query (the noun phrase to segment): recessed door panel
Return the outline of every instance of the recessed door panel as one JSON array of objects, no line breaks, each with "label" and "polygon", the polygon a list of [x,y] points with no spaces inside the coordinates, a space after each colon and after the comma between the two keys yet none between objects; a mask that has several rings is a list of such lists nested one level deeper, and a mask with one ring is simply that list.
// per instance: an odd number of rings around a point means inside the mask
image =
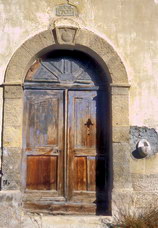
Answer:
[{"label": "recessed door panel", "polygon": [[96,111],[95,100],[94,100],[89,97],[85,96],[83,97],[75,97],[74,100],[74,113],[75,127],[74,131],[75,135],[75,148],[80,148],[84,149],[85,148],[95,148],[96,144],[96,122],[95,115]]},{"label": "recessed door panel", "polygon": [[84,157],[75,157],[74,160],[74,190],[78,191],[81,190],[87,190],[87,159],[84,155]]},{"label": "recessed door panel", "polygon": [[27,159],[27,189],[36,190],[57,190],[57,176],[58,172],[57,168],[58,158],[57,156],[45,156],[41,155],[43,156],[28,156]]},{"label": "recessed door panel", "polygon": [[26,136],[26,149],[38,149],[42,147],[47,147],[56,148],[60,147],[59,143],[62,136],[60,130],[62,129],[63,121],[63,98],[61,92],[36,90],[36,91],[25,91],[27,103],[26,106],[28,114],[28,122]]}]

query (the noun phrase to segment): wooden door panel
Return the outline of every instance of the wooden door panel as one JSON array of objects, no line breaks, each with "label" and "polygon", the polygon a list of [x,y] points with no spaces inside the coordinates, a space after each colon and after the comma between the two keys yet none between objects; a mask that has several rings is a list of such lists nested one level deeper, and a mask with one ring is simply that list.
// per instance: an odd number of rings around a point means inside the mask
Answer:
[{"label": "wooden door panel", "polygon": [[63,172],[64,150],[63,152],[64,138],[63,131],[64,125],[63,121],[64,117],[63,108],[63,91],[37,90],[25,90],[24,125],[24,146],[26,161],[26,189],[31,190],[45,190],[56,191],[55,196],[59,196],[63,195],[63,190],[64,186],[63,181]]},{"label": "wooden door panel", "polygon": [[26,149],[29,150],[36,149],[36,151],[41,148],[44,147],[58,148],[59,147],[59,143],[62,137],[63,113],[63,93],[61,90],[60,92],[41,90],[35,90],[33,91],[25,91],[26,97],[28,117],[27,121],[26,136]]},{"label": "wooden door panel", "polygon": [[75,191],[82,190],[87,190],[87,158],[85,157],[74,157],[74,179],[73,177],[74,181],[74,189]]},{"label": "wooden door panel", "polygon": [[58,160],[57,156],[45,156],[41,155],[43,156],[28,156],[27,159],[27,189],[38,190],[57,190],[57,176],[58,176],[57,172],[58,172],[57,168],[57,164]]},{"label": "wooden door panel", "polygon": [[87,176],[88,182],[87,190],[90,191],[95,191],[96,189],[96,157],[88,156],[87,159],[87,170],[88,178]]},{"label": "wooden door panel", "polygon": [[95,157],[90,156],[86,155],[88,156],[74,156],[73,165],[73,181],[74,179],[73,187],[74,191],[104,191],[106,183],[105,184],[107,174],[107,170],[106,157],[104,156],[93,156]]},{"label": "wooden door panel", "polygon": [[[105,92],[103,91],[69,91],[68,106],[68,114],[69,150],[68,161],[69,167],[69,199],[75,201],[80,200],[93,203],[97,200],[105,198],[105,191],[107,183],[107,146],[106,148],[107,138],[106,130],[105,128],[107,119],[106,115]],[[89,198],[89,194],[94,195]]]},{"label": "wooden door panel", "polygon": [[[91,97],[87,96],[86,92],[81,95],[83,96],[82,97],[76,96],[74,98],[74,111],[73,109],[74,115],[74,122],[75,128],[74,130],[75,136],[74,146],[77,150],[77,148],[94,148],[96,144],[96,126],[95,128],[96,123],[95,118],[96,107],[95,106],[95,102]],[[77,96],[77,92],[78,91],[74,92]],[[87,126],[88,124],[88,128]]]},{"label": "wooden door panel", "polygon": [[78,156],[76,157],[75,155],[74,160],[73,168],[74,178],[73,176],[74,184],[73,182],[74,188],[73,186],[74,191],[95,191],[96,189],[96,171],[95,173],[96,167],[96,159],[95,157],[83,156],[85,157]]}]

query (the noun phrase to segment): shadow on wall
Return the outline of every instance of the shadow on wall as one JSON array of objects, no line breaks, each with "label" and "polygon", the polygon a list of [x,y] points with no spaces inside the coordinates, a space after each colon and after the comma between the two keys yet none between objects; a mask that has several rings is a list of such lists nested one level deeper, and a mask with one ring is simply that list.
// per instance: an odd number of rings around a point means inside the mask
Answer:
[{"label": "shadow on wall", "polygon": [[110,142],[110,126],[108,126],[110,122],[109,119],[109,109],[108,94],[104,91],[98,91],[98,93],[96,99],[96,111],[97,109],[96,118],[96,131],[97,129],[96,136],[97,153],[96,162],[96,204],[97,206],[96,211],[96,215],[111,215],[111,204],[110,206],[111,198],[111,190],[112,192],[111,185],[112,187],[111,180],[111,172],[112,172],[110,164],[110,150],[109,146]]}]

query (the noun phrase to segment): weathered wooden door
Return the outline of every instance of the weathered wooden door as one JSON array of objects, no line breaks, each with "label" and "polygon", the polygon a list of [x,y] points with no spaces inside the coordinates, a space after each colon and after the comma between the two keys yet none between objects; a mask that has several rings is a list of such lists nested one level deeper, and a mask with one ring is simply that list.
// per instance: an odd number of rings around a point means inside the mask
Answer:
[{"label": "weathered wooden door", "polygon": [[26,188],[30,190],[52,190],[52,196],[59,196],[63,195],[63,159],[64,155],[63,146],[64,141],[63,128],[64,124],[63,115],[63,91],[43,90],[25,90],[25,110],[24,108],[25,115],[25,128],[24,145],[27,163]]},{"label": "weathered wooden door", "polygon": [[106,141],[107,140],[106,129],[106,114],[105,95],[105,91],[70,91],[68,101],[69,101],[68,106],[68,153],[69,185],[68,183],[69,191],[69,199],[76,202],[81,202],[94,203],[102,201],[102,203],[105,199],[105,190],[107,186],[106,180],[107,172],[106,164],[107,160]]},{"label": "weathered wooden door", "polygon": [[31,206],[38,211],[41,208],[55,214],[82,214],[86,213],[91,214],[99,214],[103,212],[105,214],[108,208],[108,166],[108,145],[109,141],[107,92],[99,77],[95,77],[99,70],[93,61],[84,66],[83,56],[81,55],[75,59],[67,57],[61,57],[45,60],[41,63],[37,62],[27,74],[25,88],[24,123],[24,163],[26,164],[24,169],[25,173],[25,189],[28,194],[27,201],[28,208]]}]

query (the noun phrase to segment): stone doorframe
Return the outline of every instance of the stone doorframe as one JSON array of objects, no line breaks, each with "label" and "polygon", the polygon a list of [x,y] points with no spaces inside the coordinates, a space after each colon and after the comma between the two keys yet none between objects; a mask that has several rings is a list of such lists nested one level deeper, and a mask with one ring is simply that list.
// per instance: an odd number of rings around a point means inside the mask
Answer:
[{"label": "stone doorframe", "polygon": [[111,171],[112,175],[111,178],[113,183],[111,185],[113,202],[116,199],[118,194],[131,189],[130,170],[129,133],[129,112],[128,108],[129,92],[129,87],[127,75],[124,65],[119,56],[108,42],[96,34],[84,28],[79,28],[79,26],[63,22],[65,23],[54,23],[54,27],[40,33],[27,40],[15,53],[9,63],[6,72],[4,84],[4,95],[3,142],[3,171],[2,190],[20,190],[21,186],[20,173],[20,169],[22,149],[23,102],[23,85],[27,70],[31,66],[35,59],[50,51],[57,49],[61,49],[80,50],[92,56],[104,69],[110,86],[111,100],[112,141],[111,145],[112,151],[111,155],[112,163]]}]

